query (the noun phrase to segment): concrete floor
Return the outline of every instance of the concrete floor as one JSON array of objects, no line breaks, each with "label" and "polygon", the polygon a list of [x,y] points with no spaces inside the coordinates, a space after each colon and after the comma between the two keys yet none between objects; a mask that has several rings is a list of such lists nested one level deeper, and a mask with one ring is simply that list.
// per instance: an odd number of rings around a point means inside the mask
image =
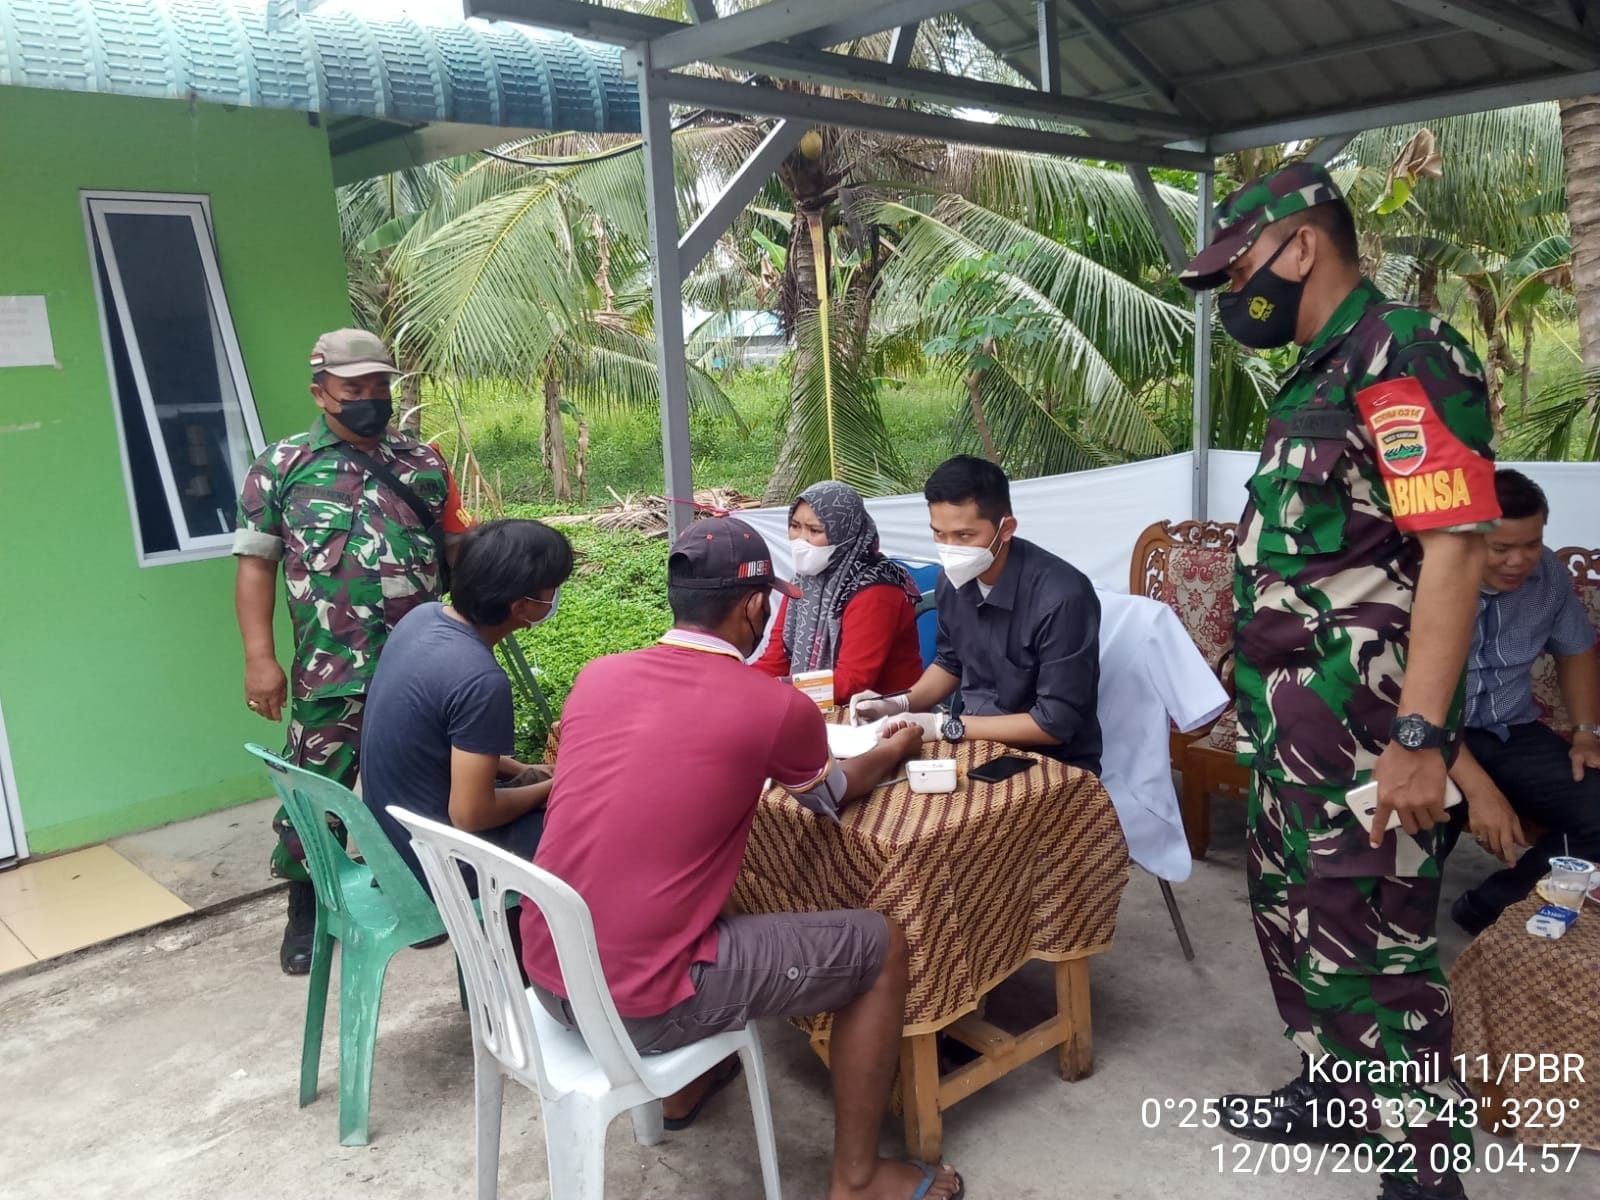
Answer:
[{"label": "concrete floor", "polygon": [[283,886],[268,874],[267,858],[274,838],[269,825],[279,803],[274,796],[165,826],[113,839],[113,848],[198,911]]},{"label": "concrete floor", "polygon": [[[336,995],[331,1001],[320,1098],[308,1109],[294,1105],[305,981],[282,976],[275,962],[283,899],[275,895],[121,941],[0,982],[0,1195],[10,1199],[299,1200],[320,1196],[442,1200],[474,1195],[470,1028],[457,1003],[452,957],[446,947],[399,955],[390,971],[375,1068],[371,1146],[342,1149],[337,1140]],[[1279,1084],[1297,1064],[1280,1037],[1250,929],[1242,890],[1242,842],[1236,805],[1218,800],[1217,847],[1179,892],[1199,958],[1183,962],[1153,879],[1136,871],[1123,904],[1115,949],[1094,961],[1095,1076],[1073,1085],[1061,1082],[1045,1057],[948,1112],[946,1154],[965,1174],[971,1200],[1311,1197],[1348,1200],[1377,1194],[1375,1180],[1222,1174],[1215,1145],[1235,1143],[1206,1131],[1141,1126],[1141,1100],[1194,1098]],[[649,1149],[634,1145],[627,1120],[614,1124],[609,1143],[609,1197],[757,1197],[761,1191],[744,1091],[736,1086],[711,1106],[696,1127]],[[791,1199],[823,1195],[832,1124],[825,1072],[793,1029],[777,1022],[762,1028],[778,1120],[782,1174]],[[510,1087],[506,1105],[501,1194],[509,1200],[545,1197],[544,1149],[537,1099]],[[1591,1200],[1600,1195],[1600,1154],[1583,1154],[1570,1174],[1533,1180],[1482,1178],[1468,1182],[1474,1199]],[[1050,1003],[1049,973],[1035,964],[999,991],[989,1012],[1001,1021],[1038,1019]],[[1453,863],[1447,901],[1487,865],[1470,841]],[[200,850],[190,857],[195,878],[208,877],[217,860]],[[1451,958],[1464,940],[1452,927],[1446,936]],[[885,1129],[885,1151],[898,1150],[898,1131]]]}]

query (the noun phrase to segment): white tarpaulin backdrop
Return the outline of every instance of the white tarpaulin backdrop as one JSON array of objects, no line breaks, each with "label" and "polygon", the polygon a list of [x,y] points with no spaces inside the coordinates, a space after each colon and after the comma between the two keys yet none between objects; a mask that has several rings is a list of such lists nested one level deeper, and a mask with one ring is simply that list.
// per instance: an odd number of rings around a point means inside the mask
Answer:
[{"label": "white tarpaulin backdrop", "polygon": [[[1192,455],[1186,453],[1129,465],[1014,482],[1011,487],[1013,507],[1019,522],[1019,535],[1073,563],[1103,589],[1126,592],[1129,554],[1139,533],[1155,520],[1186,517],[1192,505]],[[929,528],[927,506],[920,494],[869,499],[866,506],[878,525],[883,551],[891,557],[919,563],[936,562],[936,551]],[[790,573],[786,509],[756,509],[736,514],[757,528],[768,540],[781,575]]]},{"label": "white tarpaulin backdrop", "polygon": [[[1184,519],[1192,515],[1193,455],[1186,453],[1129,465],[1012,483],[1012,497],[1021,535],[1074,564],[1104,590],[1127,591],[1129,557],[1139,533],[1154,521]],[[1546,541],[1552,547],[1600,544],[1600,463],[1506,463],[1526,473],[1546,490],[1552,509]],[[885,554],[923,564],[937,559],[921,495],[872,498],[867,506],[878,525]],[[1208,518],[1236,521],[1245,503],[1245,485],[1257,457],[1252,451],[1212,451],[1209,457]],[[787,546],[787,509],[756,509],[739,513],[766,536],[781,574],[789,575],[791,564]]]}]

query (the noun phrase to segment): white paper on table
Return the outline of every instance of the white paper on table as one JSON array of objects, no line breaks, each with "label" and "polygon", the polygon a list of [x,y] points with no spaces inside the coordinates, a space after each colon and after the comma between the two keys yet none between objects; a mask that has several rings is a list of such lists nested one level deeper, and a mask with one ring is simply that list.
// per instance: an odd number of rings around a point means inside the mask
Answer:
[{"label": "white paper on table", "polygon": [[828,724],[827,731],[830,752],[836,760],[859,756],[873,749],[881,739],[881,732],[887,718],[881,718],[865,725]]}]

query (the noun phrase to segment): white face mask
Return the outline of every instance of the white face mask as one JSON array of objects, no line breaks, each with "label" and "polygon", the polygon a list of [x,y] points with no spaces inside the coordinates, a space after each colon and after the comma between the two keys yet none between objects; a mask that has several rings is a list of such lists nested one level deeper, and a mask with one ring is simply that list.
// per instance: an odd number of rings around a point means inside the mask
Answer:
[{"label": "white face mask", "polygon": [[939,545],[937,551],[943,569],[952,586],[959,588],[974,580],[990,567],[995,560],[994,549],[999,543],[1000,535],[997,531],[995,540],[988,547]]},{"label": "white face mask", "polygon": [[829,564],[836,548],[832,545],[818,546],[801,539],[792,539],[791,544],[795,573],[801,576],[814,576],[823,572]]},{"label": "white face mask", "polygon": [[[559,606],[560,590],[558,586],[548,604],[548,609],[543,616],[527,622],[525,627],[530,629],[547,621],[555,615]],[[531,596],[525,598],[540,604],[546,603],[536,597]]]}]

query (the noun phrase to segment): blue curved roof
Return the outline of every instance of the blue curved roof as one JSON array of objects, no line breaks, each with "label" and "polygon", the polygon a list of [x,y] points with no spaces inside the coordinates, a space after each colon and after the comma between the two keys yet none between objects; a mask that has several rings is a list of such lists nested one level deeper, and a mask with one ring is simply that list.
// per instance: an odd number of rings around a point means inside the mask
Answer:
[{"label": "blue curved roof", "polygon": [[513,24],[462,21],[443,25],[424,24],[405,16],[375,20],[340,11],[299,12],[285,0],[3,0],[0,4],[0,83],[143,97],[191,98],[234,105],[271,107],[405,123],[411,127],[441,123],[522,129],[630,132],[640,129],[637,87],[622,76],[620,50]]}]

